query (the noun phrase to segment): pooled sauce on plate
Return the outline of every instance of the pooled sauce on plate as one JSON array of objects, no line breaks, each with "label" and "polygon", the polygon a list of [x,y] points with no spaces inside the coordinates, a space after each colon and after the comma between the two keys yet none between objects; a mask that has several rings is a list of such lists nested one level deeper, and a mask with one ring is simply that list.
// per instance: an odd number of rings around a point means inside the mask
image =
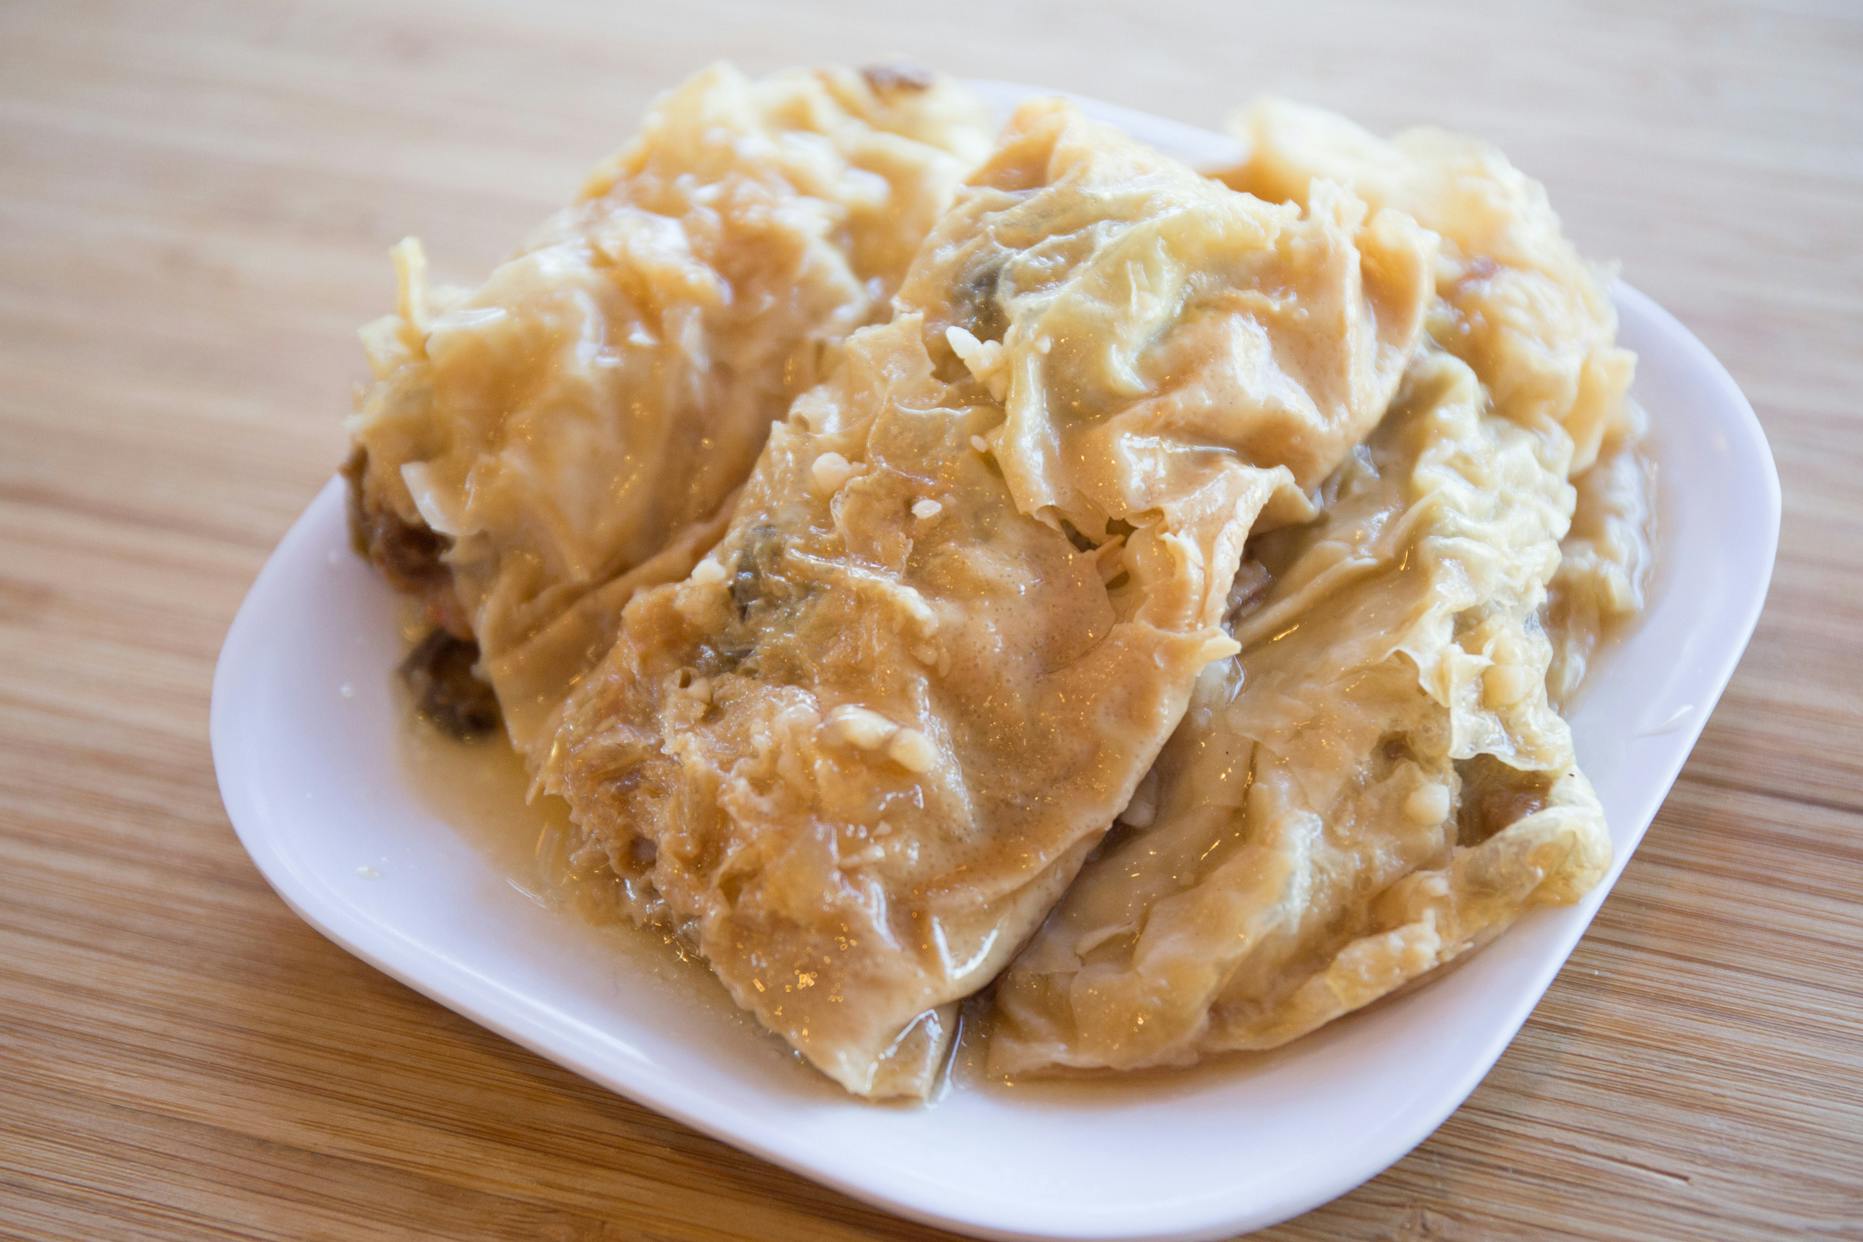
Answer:
[{"label": "pooled sauce on plate", "polygon": [[[397,736],[400,759],[423,805],[467,842],[509,886],[559,919],[571,920],[584,935],[601,938],[603,951],[657,983],[676,989],[683,1000],[703,1011],[705,1019],[778,1055],[797,1070],[796,1081],[827,1099],[834,1095],[825,1080],[806,1068],[801,1055],[761,1029],[748,1012],[736,1006],[700,958],[674,936],[626,919],[618,905],[616,876],[605,867],[578,868],[570,861],[572,829],[564,801],[548,794],[528,800],[529,781],[521,758],[501,736],[464,742],[448,736],[419,716],[404,688],[398,687],[402,724]],[[978,1057],[971,1054],[966,1063],[981,1065]],[[1063,1093],[1073,1084],[1054,1084]]]},{"label": "pooled sauce on plate", "polygon": [[527,801],[529,781],[520,758],[501,736],[469,742],[450,739],[408,707],[398,738],[402,761],[424,804],[478,851],[509,885],[534,903],[561,916],[576,919],[635,964],[658,978],[675,981],[737,1025],[750,1026],[744,1014],[733,1006],[701,963],[673,938],[620,917],[615,903],[613,874],[604,868],[576,868],[570,861],[571,827],[563,800],[547,795]]}]

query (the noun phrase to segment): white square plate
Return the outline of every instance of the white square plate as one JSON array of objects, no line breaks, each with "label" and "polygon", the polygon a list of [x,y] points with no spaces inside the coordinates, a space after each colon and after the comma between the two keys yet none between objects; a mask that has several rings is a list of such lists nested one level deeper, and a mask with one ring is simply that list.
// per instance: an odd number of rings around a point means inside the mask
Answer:
[{"label": "white square plate", "polygon": [[[483,847],[467,840],[411,774],[391,670],[402,653],[393,594],[348,548],[341,483],[332,480],[283,539],[242,606],[219,658],[212,703],[212,748],[227,810],[247,851],[286,902],[333,941],[421,992],[548,1058],[736,1146],[908,1217],[995,1238],[1202,1239],[1272,1224],[1348,1190],[1396,1161],[1444,1121],[1492,1066],[1574,947],[1664,798],[1735,666],[1759,614],[1775,556],[1781,498],[1770,452],[1750,407],[1721,366],[1679,323],[1639,292],[1617,286],[1623,343],[1640,354],[1635,393],[1651,413],[1661,489],[1659,565],[1646,614],[1603,661],[1572,717],[1580,755],[1609,815],[1617,858],[1606,881],[1575,907],[1534,913],[1458,969],[1414,992],[1331,1026],[1269,1057],[1229,1060],[1185,1076],[1053,1088],[957,1089],[932,1109],[874,1107],[843,1096],[721,1003],[710,977],[665,967],[570,913],[540,906]],[[1222,136],[1083,100],[1091,112],[1196,163],[1234,150]],[[1030,88],[984,85],[1006,107]]]}]

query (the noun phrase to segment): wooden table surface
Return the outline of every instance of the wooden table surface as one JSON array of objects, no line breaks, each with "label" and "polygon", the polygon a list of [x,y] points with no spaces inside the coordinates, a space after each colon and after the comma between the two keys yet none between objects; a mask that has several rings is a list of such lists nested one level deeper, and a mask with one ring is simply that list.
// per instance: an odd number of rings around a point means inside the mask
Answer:
[{"label": "wooden table surface", "polygon": [[210,674],[226,625],[268,550],[339,459],[339,420],[364,369],[352,329],[390,303],[387,245],[422,233],[441,276],[475,278],[629,131],[648,95],[720,55],[754,68],[904,54],[959,73],[1047,82],[1199,122],[1267,88],[1336,106],[1380,127],[1430,119],[1492,137],[1548,184],[1575,237],[1677,313],[1723,358],[1761,413],[1784,480],[1786,515],[1776,581],[1753,646],[1663,812],[1578,952],[1494,1073],[1434,1138],[1364,1188],[1274,1232],[1276,1238],[1863,1237],[1863,602],[1863,240],[1863,9],[1853,0],[1615,5],[1230,3],[1156,0],[1124,9],[1040,0],[1005,15],[993,4],[539,3],[6,0],[0,27],[0,1235],[35,1237],[515,1237],[568,1239],[933,1237],[657,1117],[503,1041],[369,969],[297,921],[247,862],[220,807],[206,740]]}]

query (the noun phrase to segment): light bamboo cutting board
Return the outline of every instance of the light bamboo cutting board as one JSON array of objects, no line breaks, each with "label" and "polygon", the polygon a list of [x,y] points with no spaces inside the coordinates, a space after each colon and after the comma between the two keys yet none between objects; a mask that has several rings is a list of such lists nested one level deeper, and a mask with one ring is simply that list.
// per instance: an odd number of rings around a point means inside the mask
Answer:
[{"label": "light bamboo cutting board", "polygon": [[1048,83],[1206,124],[1261,89],[1328,103],[1382,128],[1427,119],[1491,136],[1548,184],[1574,235],[1687,321],[1741,380],[1772,437],[1785,487],[1785,532],[1771,602],[1752,649],[1672,797],[1582,946],[1499,1068],[1436,1136],[1370,1185],[1275,1232],[1279,1239],[1863,1236],[1863,416],[1863,7],[1847,2],[1587,4],[1058,3],[492,3],[488,0],[106,3],[10,0],[0,7],[0,1235],[31,1237],[491,1237],[577,1239],[932,1237],[656,1117],[510,1045],[377,974],[296,921],[247,863],[219,806],[205,737],[210,670],[227,621],[269,548],[339,458],[339,419],[364,368],[351,330],[389,304],[388,244],[418,230],[443,277],[480,274],[629,130],[648,95],[716,56],[754,68],[904,54],[961,74]]}]

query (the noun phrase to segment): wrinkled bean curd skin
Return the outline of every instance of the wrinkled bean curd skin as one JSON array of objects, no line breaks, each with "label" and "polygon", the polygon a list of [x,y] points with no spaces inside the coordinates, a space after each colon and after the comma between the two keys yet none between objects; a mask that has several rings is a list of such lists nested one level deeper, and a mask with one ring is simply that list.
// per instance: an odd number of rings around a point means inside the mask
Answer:
[{"label": "wrinkled bean curd skin", "polygon": [[1625,418],[1625,399],[1634,369],[1634,355],[1615,344],[1616,314],[1600,276],[1565,237],[1544,190],[1487,143],[1439,130],[1420,128],[1382,139],[1331,113],[1270,99],[1244,112],[1233,125],[1250,150],[1244,163],[1221,174],[1227,184],[1274,201],[1306,201],[1315,186],[1345,185],[1369,203],[1407,214],[1440,238],[1430,333],[1434,343],[1470,364],[1496,411],[1525,427],[1562,430],[1572,441],[1571,473],[1586,472]]},{"label": "wrinkled bean curd skin", "polygon": [[1596,464],[1576,478],[1576,503],[1571,526],[1561,548],[1561,562],[1550,587],[1544,622],[1555,649],[1547,677],[1554,704],[1566,704],[1578,693],[1599,645],[1622,621],[1643,610],[1647,580],[1653,568],[1655,469],[1644,449],[1646,418],[1634,404],[1626,406],[1625,417],[1606,434]]},{"label": "wrinkled bean curd skin", "polygon": [[1415,981],[1500,933],[1524,909],[1576,900],[1609,866],[1609,835],[1562,715],[1612,629],[1641,608],[1651,562],[1654,477],[1603,277],[1566,240],[1542,189],[1483,143],[1431,130],[1378,138],[1333,115],[1271,100],[1237,119],[1247,155],[1237,167],[1201,174],[1049,100],[1021,107],[993,144],[976,102],[950,81],[903,67],[745,77],[715,66],[659,100],[638,136],[477,292],[427,287],[417,245],[399,249],[400,307],[365,333],[376,375],[352,421],[351,520],[357,546],[435,627],[401,670],[427,718],[462,736],[504,726],[542,790],[568,800],[578,866],[612,871],[623,912],[696,948],[738,1004],[852,1094],[924,1099],[940,1081],[966,997],[992,1073],[1010,1075],[1128,1070],[1280,1045]]},{"label": "wrinkled bean curd skin", "polygon": [[1564,238],[1542,190],[1482,144],[1429,130],[1381,140],[1332,115],[1269,102],[1240,121],[1250,157],[1223,180],[1274,201],[1304,202],[1343,184],[1372,204],[1404,212],[1440,238],[1427,344],[1412,363],[1403,394],[1374,436],[1324,487],[1319,521],[1266,536],[1252,550],[1272,588],[1251,598],[1231,627],[1243,651],[1208,671],[1117,843],[1092,862],[996,988],[988,1065],[1006,1074],[1187,1064],[1215,1051],[1272,1048],[1385,995],[1486,941],[1529,906],[1571,902],[1596,883],[1609,863],[1609,834],[1554,704],[1571,696],[1603,631],[1640,607],[1648,560],[1650,472],[1639,451],[1642,421],[1624,401],[1634,359],[1615,345],[1615,316],[1599,279]]},{"label": "wrinkled bean curd skin", "polygon": [[802,397],[773,433],[722,540],[683,582],[641,593],[628,605],[617,646],[571,697],[544,777],[629,886],[640,915],[681,927],[740,1003],[851,1092],[920,1095],[931,1086],[935,1055],[901,1073],[892,1052],[903,1035],[949,1030],[949,1006],[987,984],[1040,922],[1153,762],[1205,667],[1235,650],[1220,624],[1250,530],[1312,516],[1307,495],[1383,412],[1422,331],[1432,259],[1430,238],[1404,218],[1371,214],[1349,193],[1319,191],[1306,211],[1237,194],[1054,103],[1027,105],[929,239],[903,284],[891,323],[854,333],[838,376]]},{"label": "wrinkled bean curd skin", "polygon": [[700,73],[655,103],[639,136],[591,177],[577,203],[552,218],[477,290],[428,286],[418,244],[399,246],[400,307],[363,334],[376,377],[351,421],[354,511],[359,539],[392,582],[421,596],[434,623],[480,646],[480,672],[496,688],[514,744],[529,750],[570,682],[607,647],[624,600],[642,585],[681,578],[721,531],[729,503],[789,400],[827,374],[847,333],[879,318],[917,247],[964,175],[988,149],[983,111],[961,87],[920,74],[833,70],[789,73],[754,81],[722,65]]},{"label": "wrinkled bean curd skin", "polygon": [[1234,631],[1244,650],[1210,670],[1158,765],[1157,810],[1088,867],[998,986],[989,1064],[995,1072],[1185,1064],[1211,1052],[1273,1047],[1381,996],[1482,941],[1526,904],[1571,900],[1595,883],[1610,858],[1601,809],[1575,763],[1568,728],[1546,699],[1551,647],[1537,620],[1573,504],[1564,437],[1541,437],[1484,410],[1481,391],[1465,364],[1433,351],[1414,363],[1403,394],[1317,524],[1268,536],[1258,554],[1281,567],[1274,588]]}]

